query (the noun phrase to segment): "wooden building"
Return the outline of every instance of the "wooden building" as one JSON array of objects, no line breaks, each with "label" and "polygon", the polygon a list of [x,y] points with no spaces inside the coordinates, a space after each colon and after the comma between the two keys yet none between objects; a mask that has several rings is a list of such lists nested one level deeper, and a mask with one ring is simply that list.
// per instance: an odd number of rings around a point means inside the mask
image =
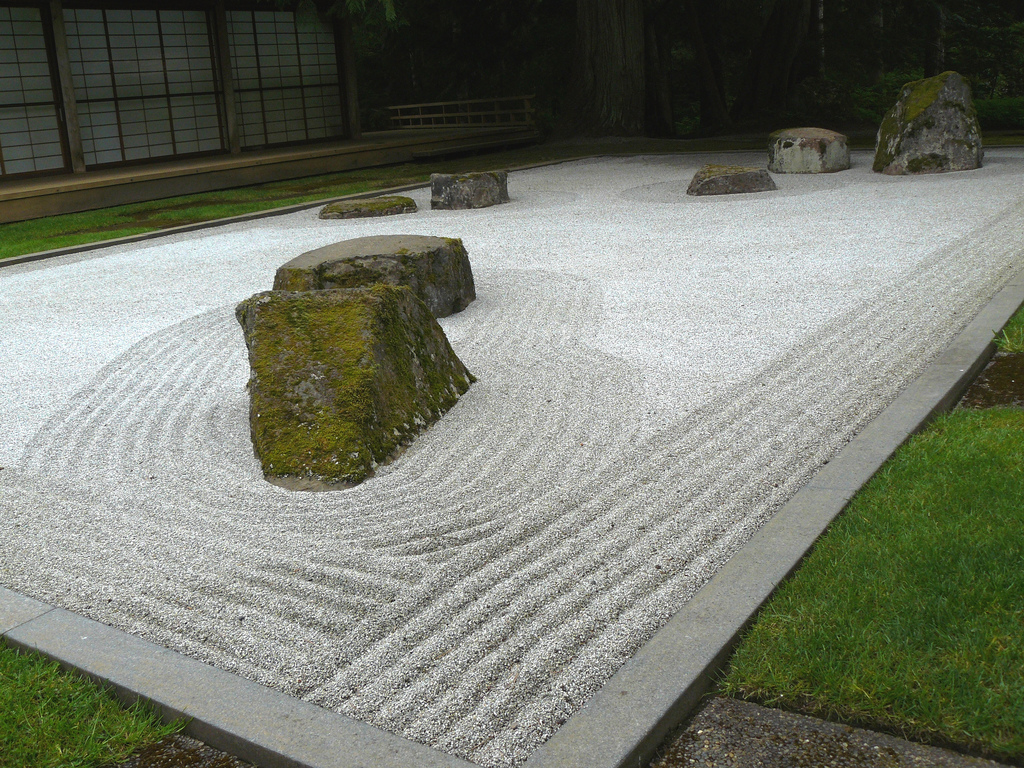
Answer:
[{"label": "wooden building", "polygon": [[356,138],[360,135],[349,34],[345,27],[310,14],[197,0],[55,0],[45,3],[0,1],[0,178],[47,174],[67,174],[202,155],[233,154],[252,149]]}]

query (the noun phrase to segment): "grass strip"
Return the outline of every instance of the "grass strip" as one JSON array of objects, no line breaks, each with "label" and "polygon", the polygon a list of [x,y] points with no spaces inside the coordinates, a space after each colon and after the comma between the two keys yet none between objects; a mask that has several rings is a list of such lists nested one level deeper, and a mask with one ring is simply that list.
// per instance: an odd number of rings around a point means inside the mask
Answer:
[{"label": "grass strip", "polygon": [[957,746],[1001,760],[1024,760],[1024,504],[1024,410],[994,409],[979,411],[959,410],[944,416],[906,443],[862,490],[822,538],[796,574],[778,590],[738,648],[722,685],[724,693],[770,705],[888,732],[922,742]]},{"label": "grass strip", "polygon": [[155,713],[139,705],[125,709],[110,692],[75,674],[64,671],[58,665],[36,654],[22,654],[0,643],[0,768],[89,768],[123,761],[134,751],[154,743],[181,728],[181,723],[163,725]]}]

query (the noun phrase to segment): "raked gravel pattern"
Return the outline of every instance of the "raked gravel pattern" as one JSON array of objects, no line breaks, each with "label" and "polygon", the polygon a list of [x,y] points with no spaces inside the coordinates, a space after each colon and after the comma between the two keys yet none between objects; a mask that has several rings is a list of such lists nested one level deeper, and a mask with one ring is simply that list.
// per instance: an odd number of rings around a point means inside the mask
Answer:
[{"label": "raked gravel pattern", "polygon": [[[910,382],[1024,261],[1024,150],[993,150],[979,171],[911,178],[873,175],[868,153],[854,153],[852,170],[825,176],[776,176],[779,192],[694,199],[684,190],[703,162],[763,163],[761,154],[593,159],[511,174],[512,203],[478,211],[430,212],[427,189],[413,193],[419,214],[368,220],[320,221],[309,211],[0,269],[0,516],[0,583],[374,725],[493,768],[518,765],[594,693],[807,479]],[[446,416],[375,477],[354,489],[316,494],[286,491],[263,481],[248,438],[247,353],[232,310],[237,302],[271,286],[275,267],[304,251],[344,238],[391,232],[463,237],[476,275],[478,300],[442,323],[454,350],[480,379]]]}]

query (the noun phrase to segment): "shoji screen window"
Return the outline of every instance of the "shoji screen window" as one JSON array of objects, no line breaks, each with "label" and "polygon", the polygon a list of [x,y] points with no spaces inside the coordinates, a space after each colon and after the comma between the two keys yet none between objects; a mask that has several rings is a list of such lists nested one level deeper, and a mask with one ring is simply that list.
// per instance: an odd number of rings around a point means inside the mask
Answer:
[{"label": "shoji screen window", "polygon": [[52,80],[40,8],[0,7],[0,176],[59,169],[66,167],[61,136],[57,98]]},{"label": "shoji screen window", "polygon": [[344,129],[335,42],[332,30],[315,17],[298,16],[289,11],[233,11],[227,14],[232,71],[235,87],[240,141],[244,148],[343,136]]},{"label": "shoji screen window", "polygon": [[108,9],[64,9],[70,62],[78,106],[86,165],[95,165],[221,150],[224,142],[208,19],[204,10]]}]

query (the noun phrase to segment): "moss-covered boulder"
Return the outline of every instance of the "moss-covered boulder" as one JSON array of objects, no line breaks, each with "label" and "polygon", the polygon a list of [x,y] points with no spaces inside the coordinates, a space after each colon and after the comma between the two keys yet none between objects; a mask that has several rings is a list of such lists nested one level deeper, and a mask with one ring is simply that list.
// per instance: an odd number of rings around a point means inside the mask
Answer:
[{"label": "moss-covered boulder", "polygon": [[381,284],[366,288],[304,292],[271,291],[258,294],[237,305],[236,315],[242,326],[250,361],[250,423],[253,446],[268,481],[298,490],[324,490],[359,483],[452,407],[474,379],[452,350],[440,326],[424,304],[407,288]]},{"label": "moss-covered boulder", "polygon": [[830,173],[850,169],[850,152],[845,135],[826,129],[810,127],[777,130],[770,135],[768,154],[768,170],[774,173]]},{"label": "moss-covered boulder", "polygon": [[415,202],[411,198],[402,196],[385,196],[376,198],[364,199],[350,199],[327,204],[319,213],[319,219],[345,219],[394,215],[417,212],[418,208]]},{"label": "moss-covered boulder", "polygon": [[754,167],[707,164],[700,168],[693,178],[687,190],[688,195],[718,195],[759,192],[777,190],[776,185],[766,170]]},{"label": "moss-covered boulder", "polygon": [[358,238],[340,242],[302,254],[277,269],[273,290],[302,291],[348,288],[383,283],[408,286],[428,307],[435,317],[440,318],[462,310],[476,298],[475,287],[468,255],[460,239],[412,235],[389,235]]},{"label": "moss-covered boulder", "polygon": [[904,85],[897,102],[886,115],[879,129],[873,166],[874,171],[892,175],[969,170],[980,167],[983,159],[982,138],[968,83],[957,72],[946,72],[940,75]]},{"label": "moss-covered boulder", "polygon": [[509,202],[506,171],[489,171],[454,175],[448,174],[431,174],[431,209],[469,209],[486,207],[501,203]]}]

